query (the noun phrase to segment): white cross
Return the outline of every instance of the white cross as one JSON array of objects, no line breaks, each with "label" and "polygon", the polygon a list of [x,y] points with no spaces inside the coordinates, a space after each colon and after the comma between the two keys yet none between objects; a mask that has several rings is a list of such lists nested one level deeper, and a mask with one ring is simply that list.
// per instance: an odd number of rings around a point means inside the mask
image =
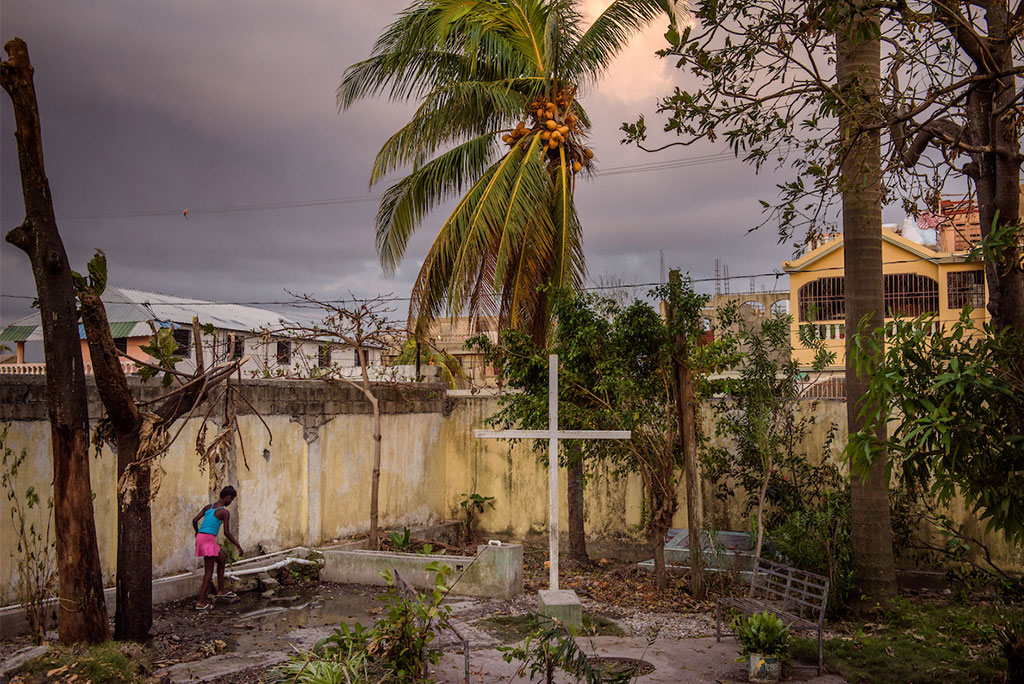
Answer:
[{"label": "white cross", "polygon": [[559,439],[630,439],[632,432],[620,430],[603,431],[587,430],[558,430],[558,356],[553,354],[549,356],[549,428],[545,430],[474,430],[474,437],[479,438],[510,439],[549,439],[549,552],[550,556],[549,569],[549,589],[558,591],[558,498],[559,494],[558,479],[559,474],[558,445]]}]

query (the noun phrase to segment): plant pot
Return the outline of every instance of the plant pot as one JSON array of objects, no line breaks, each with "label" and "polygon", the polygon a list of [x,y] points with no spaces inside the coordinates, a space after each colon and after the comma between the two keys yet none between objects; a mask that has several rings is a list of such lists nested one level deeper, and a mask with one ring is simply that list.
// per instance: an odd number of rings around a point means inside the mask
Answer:
[{"label": "plant pot", "polygon": [[748,681],[757,684],[771,684],[779,680],[781,672],[781,659],[774,656],[764,656],[752,653],[748,657]]}]

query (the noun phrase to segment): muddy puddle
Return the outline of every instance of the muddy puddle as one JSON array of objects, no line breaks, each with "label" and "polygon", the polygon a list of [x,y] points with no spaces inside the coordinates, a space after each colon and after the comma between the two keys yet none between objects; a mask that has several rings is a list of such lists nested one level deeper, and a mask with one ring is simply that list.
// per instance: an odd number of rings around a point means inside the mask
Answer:
[{"label": "muddy puddle", "polygon": [[225,641],[234,649],[259,648],[275,648],[286,645],[308,649],[318,640],[331,634],[341,622],[351,625],[359,622],[365,625],[374,623],[380,613],[381,602],[375,599],[381,592],[365,587],[330,587],[323,585],[317,588],[284,590],[270,599],[255,593],[246,594],[217,612],[221,621],[229,626],[232,632]]}]

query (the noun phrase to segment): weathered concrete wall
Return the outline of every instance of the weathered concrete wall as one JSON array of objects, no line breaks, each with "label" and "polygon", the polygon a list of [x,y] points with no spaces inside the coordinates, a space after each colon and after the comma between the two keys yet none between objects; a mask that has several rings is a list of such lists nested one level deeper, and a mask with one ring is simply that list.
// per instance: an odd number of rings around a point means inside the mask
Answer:
[{"label": "weathered concrete wall", "polygon": [[[498,400],[494,397],[457,398],[451,413],[444,423],[444,442],[447,448],[447,480],[446,511],[453,517],[460,517],[459,503],[464,494],[474,492],[495,498],[494,509],[481,516],[482,528],[516,538],[547,529],[547,471],[527,444],[521,443],[510,449],[507,442],[495,440],[475,440],[471,432],[498,410]],[[585,493],[585,528],[588,536],[604,538],[625,538],[638,541],[643,539],[644,496],[639,475],[620,475],[608,464],[600,464],[589,473]],[[823,453],[827,432],[845,422],[845,403],[822,399],[813,408],[815,421],[808,431],[802,446],[813,459],[838,459],[841,451],[838,439]],[[706,482],[703,495],[706,523],[720,529],[747,529],[746,518],[734,501],[720,501]],[[567,478],[563,472],[561,483],[560,527],[567,530]],[[685,489],[680,487],[679,508],[674,519],[674,527],[687,527]],[[705,426],[711,426],[712,412],[705,409],[701,419]]]},{"label": "weathered concrete wall", "polygon": [[[245,392],[271,430],[269,434],[258,416],[239,415],[244,458],[237,442],[227,482],[214,483],[209,473],[200,472],[194,444],[202,420],[193,417],[162,461],[161,488],[153,503],[153,563],[156,577],[197,568],[191,519],[202,506],[216,498],[218,487],[231,483],[240,491],[230,522],[247,553],[266,552],[333,539],[366,530],[368,523],[370,474],[372,467],[372,424],[370,406],[355,389],[314,381],[246,380]],[[413,525],[435,522],[443,516],[444,447],[437,442],[446,402],[442,385],[424,385],[413,388],[381,388],[378,392],[385,413],[380,506],[382,525]],[[15,452],[26,449],[26,460],[16,479],[19,494],[33,486],[45,504],[31,512],[28,523],[43,531],[46,524],[45,503],[52,488],[52,461],[43,376],[0,376],[0,421],[10,422],[7,443]],[[115,456],[108,446],[90,464],[98,540],[105,582],[112,583],[116,567]],[[0,598],[3,605],[16,601],[14,551],[17,537],[5,506],[0,519]],[[94,387],[90,386],[90,415],[93,422],[101,416],[101,407]],[[134,378],[133,388],[143,399],[157,396],[158,388],[140,385]]]},{"label": "weathered concrete wall", "polygon": [[[270,428],[273,439],[256,415],[239,416],[246,460],[238,447],[228,481],[240,490],[232,519],[236,534],[248,553],[269,552],[301,545],[311,546],[367,530],[372,456],[372,424],[369,405],[352,389],[308,381],[246,381],[246,392]],[[507,541],[547,529],[547,473],[527,444],[474,439],[471,433],[499,408],[497,398],[483,395],[448,397],[440,385],[405,390],[381,390],[384,409],[380,511],[382,525],[393,527],[422,525],[462,517],[459,501],[470,492],[495,497],[495,508],[481,515],[481,529]],[[199,420],[192,419],[163,461],[162,487],[153,505],[154,571],[157,577],[193,569],[198,565],[193,556],[192,516],[216,495],[209,473],[199,472],[194,447]],[[11,421],[8,446],[28,451],[26,463],[18,478],[19,492],[32,485],[46,499],[53,479],[43,377],[0,377],[0,421]],[[642,541],[643,486],[635,475],[619,475],[603,464],[589,474],[585,503],[587,534],[593,538]],[[98,534],[105,579],[112,582],[116,561],[115,458],[107,447],[91,464]],[[805,410],[814,411],[815,423],[807,435],[806,450],[814,458],[838,460],[845,437],[845,403],[823,399]],[[706,482],[703,495],[706,522],[718,529],[746,530],[749,525],[736,501],[720,501]],[[15,601],[12,583],[15,573],[10,551],[17,543],[6,510],[0,516],[0,602]],[[1024,569],[1021,551],[990,535],[985,537],[997,561],[1017,570]],[[950,509],[954,519],[968,521],[969,531],[983,537],[983,526],[958,503]],[[681,491],[675,526],[686,527],[685,494]],[[567,529],[565,478],[562,474],[562,529]],[[839,427],[827,453],[821,452],[833,423]],[[101,414],[94,391],[90,410],[94,420]],[[156,389],[136,387],[141,396],[152,397]],[[701,416],[708,432],[712,432],[709,412]],[[37,530],[46,521],[36,510]]]}]

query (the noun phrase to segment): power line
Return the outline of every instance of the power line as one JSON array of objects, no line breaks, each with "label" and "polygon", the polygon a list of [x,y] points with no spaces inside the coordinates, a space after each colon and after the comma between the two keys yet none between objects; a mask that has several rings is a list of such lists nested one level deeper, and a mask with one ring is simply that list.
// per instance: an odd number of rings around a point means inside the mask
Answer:
[{"label": "power line", "polygon": [[[202,300],[198,301],[177,301],[167,304],[190,306],[219,306],[228,305],[251,306],[267,306],[271,305],[288,306],[295,308],[308,308],[314,304],[298,299],[273,301],[238,301],[234,302]],[[688,278],[691,283],[713,282],[717,280],[773,277],[777,279],[789,274],[783,271],[777,270],[765,272],[715,277]],[[630,289],[646,287],[657,287],[667,283],[661,282],[647,282],[642,283],[607,285],[596,285],[579,288],[583,291],[598,291],[618,289]],[[329,304],[340,304],[350,302],[363,302],[378,299],[384,303],[395,301],[411,301],[411,297],[391,297],[383,298],[369,298],[351,297],[339,299],[320,300]],[[798,273],[809,273],[839,271],[845,270],[845,266],[836,266],[802,270]],[[931,260],[924,257],[910,259],[896,260],[883,262],[883,265],[892,265],[914,263]],[[30,295],[20,295],[0,294],[1,298],[28,300],[33,300],[37,297]],[[495,297],[501,295],[495,291],[484,296]],[[159,301],[151,305],[159,306]],[[738,295],[751,293],[735,293]]]},{"label": "power line", "polygon": [[[368,194],[362,195],[249,204],[187,209],[187,216],[214,215],[243,212],[268,211],[341,205],[380,200],[384,194]],[[599,179],[609,177],[656,171],[664,171],[720,162],[736,158],[730,151],[726,150],[718,153],[692,157],[612,167],[595,171],[593,175]],[[172,209],[97,212],[74,214],[61,214],[58,220],[115,220],[133,218],[175,217],[182,216],[184,209]],[[16,216],[6,216],[1,219],[7,221],[17,220]]]}]

